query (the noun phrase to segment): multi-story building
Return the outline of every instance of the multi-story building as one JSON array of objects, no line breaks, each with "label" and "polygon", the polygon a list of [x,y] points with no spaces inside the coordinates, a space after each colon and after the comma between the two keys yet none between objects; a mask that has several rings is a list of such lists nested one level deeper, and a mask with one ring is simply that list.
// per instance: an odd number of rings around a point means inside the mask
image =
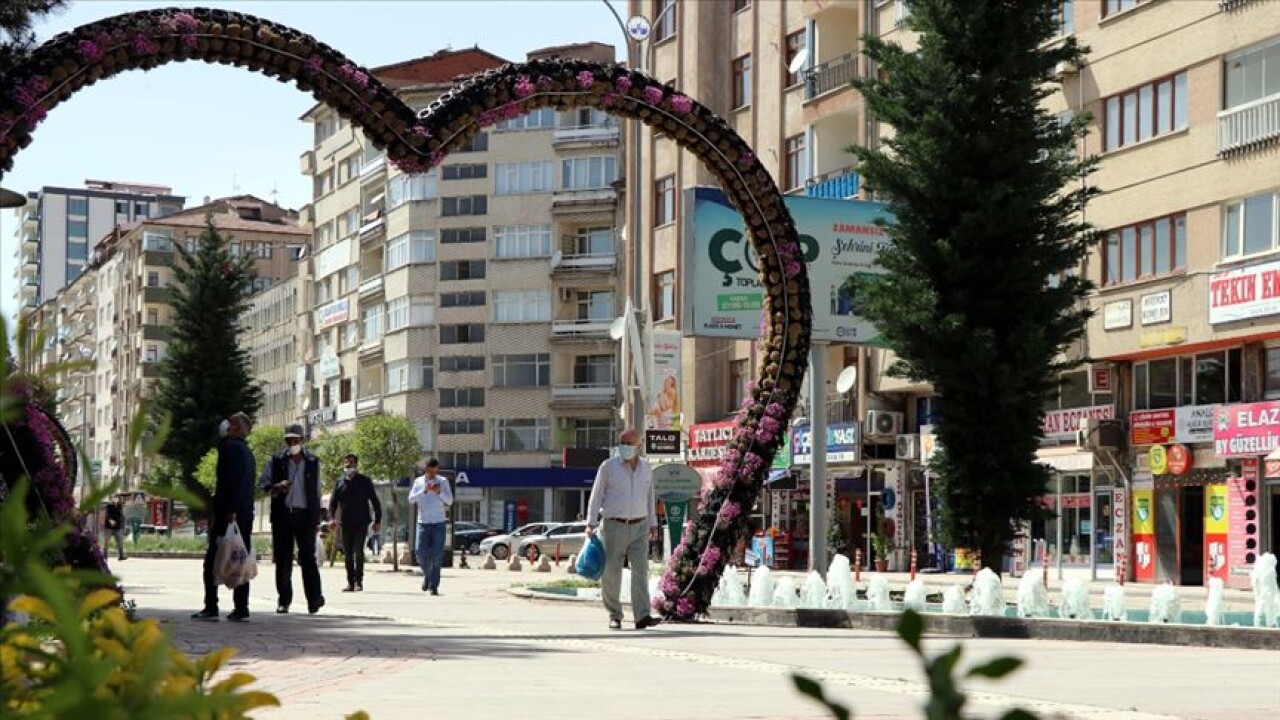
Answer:
[{"label": "multi-story building", "polygon": [[[305,272],[295,274],[250,297],[248,309],[241,318],[242,342],[250,354],[251,374],[262,385],[263,403],[255,418],[256,425],[281,427],[304,420],[307,366],[304,355],[310,344],[309,315],[301,303],[305,286]],[[294,265],[302,271],[308,263],[300,262]]]},{"label": "multi-story building", "polygon": [[142,219],[161,217],[182,209],[185,199],[174,195],[169,187],[154,185],[88,180],[83,188],[46,187],[39,191],[27,193],[27,205],[16,209],[19,262],[16,266],[17,297],[20,307],[29,310],[52,298],[65,286],[81,274],[88,263],[93,243],[117,225]]},{"label": "multi-story building", "polygon": [[[316,106],[302,118],[315,126],[315,145],[301,156],[302,170],[315,180],[312,280],[306,299],[314,308],[314,361],[308,418],[312,431],[348,431],[358,418],[378,412],[402,415],[418,426],[422,450],[459,473],[458,518],[506,524],[523,520],[570,519],[583,511],[593,469],[560,467],[563,449],[607,448],[615,432],[617,350],[607,331],[618,313],[615,213],[619,127],[602,113],[540,111],[494,126],[429,174],[405,175],[388,166],[381,153],[330,109]],[[463,75],[501,66],[506,61],[477,48],[439,53],[372,71],[412,106],[424,107]],[[613,47],[589,43],[532,52],[529,57],[569,56],[613,62]]]},{"label": "multi-story building", "polygon": [[[1091,50],[1083,67],[1062,67],[1047,110],[1059,114],[1090,112],[1089,134],[1078,151],[1102,158],[1091,181],[1103,191],[1086,207],[1086,217],[1106,238],[1081,270],[1099,287],[1088,302],[1097,311],[1079,353],[1095,362],[1066,377],[1046,416],[1043,461],[1055,471],[1055,484],[1045,501],[1060,519],[1028,529],[1062,565],[1099,566],[1107,576],[1118,556],[1132,577],[1198,584],[1210,573],[1238,583],[1257,552],[1280,549],[1280,483],[1267,477],[1265,456],[1280,443],[1280,421],[1272,422],[1271,401],[1280,397],[1280,338],[1274,254],[1280,247],[1280,178],[1273,151],[1280,134],[1280,5],[1262,2],[1062,1],[1061,37],[1073,34]],[[701,3],[676,0],[631,0],[630,12],[656,20],[645,50],[649,70],[720,113],[754,147],[785,193],[845,199],[865,198],[848,145],[876,146],[885,130],[871,119],[850,80],[873,71],[857,39],[868,34],[914,47],[909,2],[890,0]],[[918,458],[919,437],[942,402],[927,385],[910,385],[884,375],[891,352],[834,343],[827,348],[828,377],[818,379],[830,421],[862,422],[861,462],[832,466],[835,521],[854,547],[867,542],[860,495],[876,509],[884,487],[894,486],[906,514],[897,517],[899,548],[918,547],[926,558],[921,466],[896,457]],[[687,286],[700,281],[681,273],[683,189],[715,183],[709,174],[668,139],[645,129],[638,172],[626,185],[642,191],[641,213],[627,223],[646,246],[639,289],[652,328],[683,330],[684,411],[694,430],[736,411],[756,363],[751,343],[697,338],[679,320]],[[1076,445],[1080,418],[1128,420],[1128,453],[1082,451]],[[804,538],[808,489],[796,493],[770,493],[775,508],[766,521]],[[837,372],[857,366],[859,382],[847,393],[834,392]],[[1155,444],[1180,459],[1151,466],[1147,458]]]}]

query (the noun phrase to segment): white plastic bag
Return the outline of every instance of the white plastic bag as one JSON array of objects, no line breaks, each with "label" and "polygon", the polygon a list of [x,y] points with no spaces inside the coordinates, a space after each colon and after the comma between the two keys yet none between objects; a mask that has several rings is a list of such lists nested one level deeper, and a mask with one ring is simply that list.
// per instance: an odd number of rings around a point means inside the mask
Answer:
[{"label": "white plastic bag", "polygon": [[[247,581],[245,577],[246,566],[249,562],[248,552],[238,527],[235,523],[230,523],[222,538],[218,540],[219,546],[215,561],[215,569],[217,578],[220,583],[231,589],[235,588]],[[256,575],[256,561],[252,572]]]}]

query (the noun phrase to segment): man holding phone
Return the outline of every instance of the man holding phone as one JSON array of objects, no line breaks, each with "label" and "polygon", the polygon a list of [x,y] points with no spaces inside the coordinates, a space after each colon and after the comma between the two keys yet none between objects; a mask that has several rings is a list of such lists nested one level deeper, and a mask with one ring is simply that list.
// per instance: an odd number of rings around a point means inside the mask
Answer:
[{"label": "man holding phone", "polygon": [[416,547],[417,558],[424,575],[422,590],[434,596],[439,595],[440,574],[443,561],[447,512],[453,501],[452,491],[448,480],[438,475],[439,462],[434,458],[427,460],[424,474],[415,479],[408,497],[408,502],[417,506],[417,524]]},{"label": "man holding phone", "polygon": [[292,573],[295,544],[297,549],[309,611],[312,615],[325,605],[317,560],[316,539],[321,513],[319,462],[315,455],[305,451],[302,425],[287,426],[285,433],[286,449],[274,455],[267,464],[259,480],[260,488],[271,494],[270,515],[272,526],[273,562],[275,566],[278,597],[277,613],[287,613],[293,598]]}]

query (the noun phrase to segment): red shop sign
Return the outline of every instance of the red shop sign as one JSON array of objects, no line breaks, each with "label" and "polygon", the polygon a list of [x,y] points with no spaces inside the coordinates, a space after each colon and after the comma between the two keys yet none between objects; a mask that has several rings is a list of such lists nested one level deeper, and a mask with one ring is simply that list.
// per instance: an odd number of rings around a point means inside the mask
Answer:
[{"label": "red shop sign", "polygon": [[1161,410],[1150,410],[1134,411],[1129,414],[1129,420],[1131,431],[1131,443],[1136,446],[1165,444],[1173,440],[1176,434],[1176,411],[1171,408]]},{"label": "red shop sign", "polygon": [[1171,444],[1166,448],[1167,452],[1167,470],[1170,475],[1183,475],[1192,467],[1192,455],[1188,449],[1183,444]]}]

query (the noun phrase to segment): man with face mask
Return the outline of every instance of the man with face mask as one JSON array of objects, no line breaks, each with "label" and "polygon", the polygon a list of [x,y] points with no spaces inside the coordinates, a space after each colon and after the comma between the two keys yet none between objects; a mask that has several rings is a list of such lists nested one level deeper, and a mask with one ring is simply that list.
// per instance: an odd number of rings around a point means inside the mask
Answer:
[{"label": "man with face mask", "polygon": [[321,513],[319,462],[316,456],[305,450],[303,428],[296,424],[287,426],[285,433],[286,449],[272,456],[259,479],[260,488],[271,495],[270,515],[272,526],[273,560],[275,567],[278,598],[277,613],[287,613],[293,598],[292,571],[295,546],[297,550],[309,612],[314,614],[325,604],[316,556],[316,539]]},{"label": "man with face mask", "polygon": [[337,482],[329,504],[329,517],[340,517],[342,546],[348,583],[343,592],[363,591],[364,544],[370,521],[370,505],[373,509],[372,526],[375,533],[379,531],[382,513],[382,508],[371,479],[358,472],[358,457],[354,454],[347,454],[344,459],[344,472]]},{"label": "man with face mask", "polygon": [[648,588],[648,542],[657,532],[656,505],[650,464],[639,455],[640,434],[633,429],[620,434],[617,455],[604,462],[598,470],[589,499],[587,518],[587,535],[593,536],[599,525],[605,553],[605,566],[601,580],[602,599],[609,616],[609,628],[619,630],[624,612],[620,601],[621,579],[624,561],[630,565],[632,611],[636,629],[644,629],[658,625],[661,621],[650,614],[650,600]]},{"label": "man with face mask", "polygon": [[[235,522],[247,547],[252,551],[251,533],[254,511],[254,490],[255,460],[245,440],[252,426],[251,420],[243,413],[238,413],[222,421],[219,427],[220,440],[217,449],[216,483],[208,529],[208,547],[204,562],[203,581],[205,590],[204,609],[192,615],[192,619],[217,621],[218,617],[218,582],[214,568],[219,539],[223,537],[229,525]],[[234,610],[227,616],[228,620],[240,622],[248,619],[249,582],[233,589]]]}]

